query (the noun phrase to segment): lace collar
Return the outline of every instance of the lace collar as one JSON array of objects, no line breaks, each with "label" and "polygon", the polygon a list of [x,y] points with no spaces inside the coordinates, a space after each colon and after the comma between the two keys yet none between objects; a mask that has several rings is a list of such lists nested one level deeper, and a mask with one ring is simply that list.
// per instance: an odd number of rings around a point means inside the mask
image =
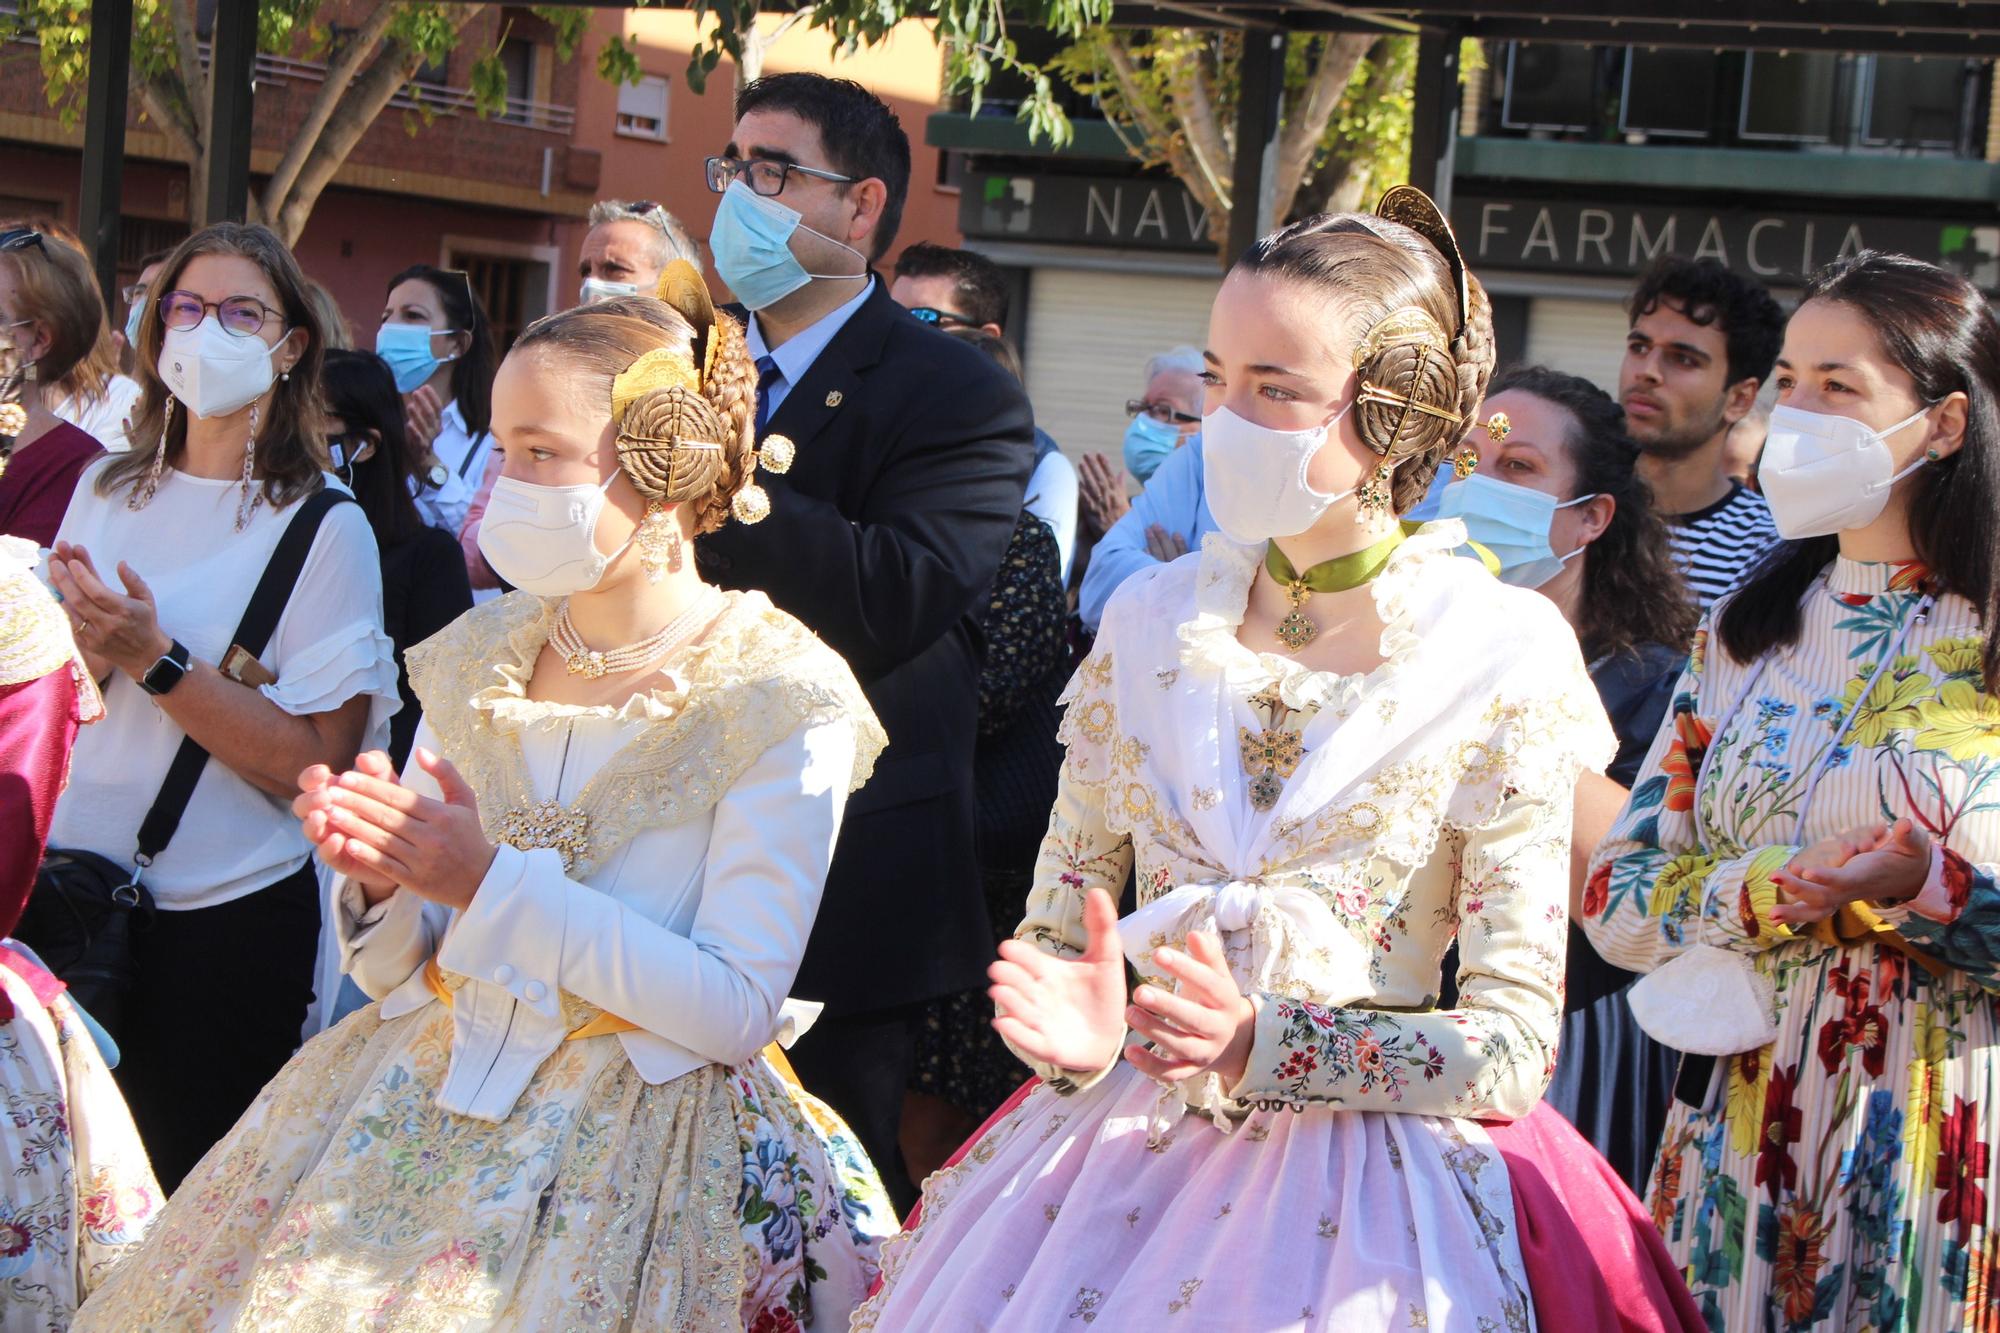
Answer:
[{"label": "lace collar", "polygon": [[563,721],[587,718],[626,722],[660,722],[680,716],[688,706],[690,690],[704,683],[705,664],[737,659],[745,634],[758,625],[772,608],[762,593],[725,592],[726,604],[700,640],[671,654],[654,671],[655,678],[665,677],[669,684],[636,693],[620,706],[570,704],[532,700],[526,697],[538,657],[552,630],[557,602],[518,593],[523,602],[506,633],[503,646],[489,665],[498,681],[474,692],[467,702],[501,730],[554,726]]},{"label": "lace collar", "polygon": [[1377,614],[1384,624],[1379,648],[1385,660],[1369,672],[1347,674],[1310,670],[1286,654],[1248,649],[1237,637],[1262,557],[1260,548],[1238,544],[1217,532],[1204,540],[1196,579],[1194,615],[1178,627],[1183,666],[1223,675],[1232,687],[1248,695],[1274,681],[1285,704],[1294,709],[1338,707],[1360,698],[1373,684],[1403,665],[1422,640],[1412,629],[1417,607],[1414,593],[1431,561],[1453,558],[1450,553],[1468,541],[1463,524],[1454,518],[1425,524],[1398,547],[1370,586]]}]

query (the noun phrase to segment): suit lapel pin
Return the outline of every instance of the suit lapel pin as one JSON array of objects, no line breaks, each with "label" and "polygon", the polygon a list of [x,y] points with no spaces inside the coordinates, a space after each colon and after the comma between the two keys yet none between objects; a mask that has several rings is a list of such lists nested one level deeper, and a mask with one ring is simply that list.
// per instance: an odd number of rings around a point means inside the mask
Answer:
[{"label": "suit lapel pin", "polygon": [[824,401],[827,408],[837,408],[843,400],[843,393],[837,389],[828,393]]}]

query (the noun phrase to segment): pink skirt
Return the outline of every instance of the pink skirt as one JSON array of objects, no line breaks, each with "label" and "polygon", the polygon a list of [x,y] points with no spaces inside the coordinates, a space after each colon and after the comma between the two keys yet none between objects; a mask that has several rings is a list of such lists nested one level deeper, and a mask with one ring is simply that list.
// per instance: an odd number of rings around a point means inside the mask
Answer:
[{"label": "pink skirt", "polygon": [[[1517,1238],[1538,1325],[1543,1330],[1617,1330],[1621,1333],[1706,1333],[1706,1325],[1646,1210],[1597,1152],[1559,1115],[1540,1103],[1529,1116],[1517,1122],[1482,1126],[1507,1166]],[[1040,1085],[1031,1078],[948,1160],[945,1170],[958,1166],[994,1128],[1009,1119]],[[924,1204],[920,1201],[905,1220],[906,1233],[919,1228]]]}]

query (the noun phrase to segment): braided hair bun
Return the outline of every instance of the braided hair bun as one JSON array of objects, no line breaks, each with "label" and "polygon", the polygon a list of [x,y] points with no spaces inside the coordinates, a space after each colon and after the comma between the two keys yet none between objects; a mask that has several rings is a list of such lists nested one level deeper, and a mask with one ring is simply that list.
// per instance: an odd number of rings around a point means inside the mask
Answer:
[{"label": "braided hair bun", "polygon": [[1364,444],[1394,468],[1390,504],[1401,514],[1424,498],[1439,466],[1467,435],[1495,364],[1491,306],[1482,285],[1467,271],[1449,228],[1427,196],[1407,186],[1386,195],[1379,214],[1322,214],[1302,220],[1260,240],[1237,264],[1248,271],[1320,289],[1344,319],[1362,389],[1354,410],[1356,428]]},{"label": "braided hair bun", "polygon": [[695,304],[685,291],[675,291],[671,301],[642,296],[610,298],[548,316],[530,325],[515,343],[514,352],[541,350],[556,353],[564,369],[602,377],[608,397],[617,379],[643,357],[662,352],[690,370],[683,381],[646,389],[630,400],[617,424],[620,467],[645,499],[688,507],[695,535],[716,530],[728,519],[732,501],[748,482],[757,460],[753,450],[756,375],[740,325],[708,308],[705,328],[680,307]]}]

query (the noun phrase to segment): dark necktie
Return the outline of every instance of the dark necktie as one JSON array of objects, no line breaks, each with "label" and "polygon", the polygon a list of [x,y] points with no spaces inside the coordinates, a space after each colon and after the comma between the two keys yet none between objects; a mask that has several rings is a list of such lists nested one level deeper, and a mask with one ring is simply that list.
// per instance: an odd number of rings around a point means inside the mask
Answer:
[{"label": "dark necktie", "polygon": [[766,354],[755,358],[755,365],[759,372],[756,423],[757,433],[761,436],[769,420],[771,412],[770,390],[785,377],[772,355]]}]

